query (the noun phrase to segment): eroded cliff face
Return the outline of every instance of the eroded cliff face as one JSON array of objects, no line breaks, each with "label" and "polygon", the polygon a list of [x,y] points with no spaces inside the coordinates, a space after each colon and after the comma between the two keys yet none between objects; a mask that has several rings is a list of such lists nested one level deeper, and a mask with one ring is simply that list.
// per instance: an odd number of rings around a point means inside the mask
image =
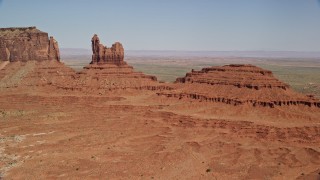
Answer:
[{"label": "eroded cliff face", "polygon": [[99,37],[95,34],[92,39],[92,52],[93,50],[92,60],[91,64],[97,63],[102,64],[107,64],[124,65],[126,64],[124,61],[124,49],[121,43],[117,42],[113,44],[111,48],[108,48],[102,44],[100,44],[100,42]]},{"label": "eroded cliff face", "polygon": [[0,60],[5,61],[9,61],[13,62],[18,61],[27,61],[34,60],[38,61],[47,60],[53,60],[60,61],[60,56],[58,44],[56,40],[52,37],[48,38],[48,33],[40,31],[35,27],[27,27],[25,28],[0,28]]}]

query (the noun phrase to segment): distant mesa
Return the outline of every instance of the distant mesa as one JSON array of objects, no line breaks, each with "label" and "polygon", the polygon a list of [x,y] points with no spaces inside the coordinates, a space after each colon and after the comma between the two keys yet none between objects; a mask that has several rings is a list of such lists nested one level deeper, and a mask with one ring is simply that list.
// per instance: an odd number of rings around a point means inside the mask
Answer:
[{"label": "distant mesa", "polygon": [[49,60],[53,60],[60,61],[60,54],[58,44],[56,40],[52,37],[48,38],[48,33],[40,31],[35,27],[26,27],[24,28],[0,28],[0,60],[13,62],[18,61],[27,61],[34,60],[38,61]]},{"label": "distant mesa", "polygon": [[201,101],[223,103],[233,105],[249,104],[253,106],[260,106],[273,108],[277,106],[295,106],[300,105],[312,107],[320,107],[320,102],[313,97],[304,95],[291,90],[290,86],[280,81],[273,76],[272,72],[249,64],[231,64],[231,65],[207,67],[199,71],[192,70],[189,74],[188,72],[185,77],[177,78],[176,83],[176,91],[158,93],[158,95],[163,96],[182,99],[193,99]]},{"label": "distant mesa", "polygon": [[92,60],[91,64],[109,64],[120,65],[124,65],[128,64],[124,61],[124,49],[121,43],[117,42],[113,44],[111,48],[108,48],[102,44],[100,44],[100,41],[98,36],[96,35],[98,34],[94,34],[94,35],[91,41],[92,41],[92,50],[93,54],[92,56]]},{"label": "distant mesa", "polygon": [[192,70],[192,72],[186,74],[186,76],[181,78],[177,78],[176,83],[195,83],[215,85],[228,85],[235,86],[241,88],[243,87],[251,89],[256,89],[256,90],[264,88],[280,88],[284,90],[288,89],[290,86],[280,81],[273,76],[272,72],[249,64],[232,64],[230,65],[226,65],[221,67],[215,66],[217,67],[212,67],[204,68],[200,71],[196,71]]}]

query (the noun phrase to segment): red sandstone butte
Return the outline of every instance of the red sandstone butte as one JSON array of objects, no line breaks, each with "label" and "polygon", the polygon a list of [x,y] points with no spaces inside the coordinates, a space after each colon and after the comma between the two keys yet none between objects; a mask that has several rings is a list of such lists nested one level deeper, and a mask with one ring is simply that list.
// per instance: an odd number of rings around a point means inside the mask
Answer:
[{"label": "red sandstone butte", "polygon": [[28,27],[24,28],[0,28],[0,60],[13,62],[16,61],[27,61],[34,60],[38,61],[47,60],[53,60],[60,61],[60,55],[57,41],[52,37],[48,38],[48,33],[40,31],[35,27]]},{"label": "red sandstone butte", "polygon": [[96,35],[98,34],[94,34],[94,35],[91,41],[92,41],[92,52],[93,50],[92,60],[91,64],[97,63],[101,64],[105,63],[118,65],[122,65],[126,64],[124,61],[124,49],[121,43],[117,42],[113,44],[111,48],[108,48],[102,44],[100,44],[100,41],[98,36]]},{"label": "red sandstone butte", "polygon": [[92,50],[93,54],[91,63],[87,66],[86,66],[82,72],[80,72],[82,80],[81,81],[86,83],[87,86],[94,86],[99,87],[103,89],[123,89],[130,88],[139,89],[144,88],[149,89],[153,87],[158,84],[156,76],[146,75],[141,72],[135,72],[132,66],[129,66],[124,60],[124,49],[121,43],[117,42],[118,43],[113,44],[111,48],[108,48],[101,44],[100,43],[99,37],[95,34],[92,39]]}]

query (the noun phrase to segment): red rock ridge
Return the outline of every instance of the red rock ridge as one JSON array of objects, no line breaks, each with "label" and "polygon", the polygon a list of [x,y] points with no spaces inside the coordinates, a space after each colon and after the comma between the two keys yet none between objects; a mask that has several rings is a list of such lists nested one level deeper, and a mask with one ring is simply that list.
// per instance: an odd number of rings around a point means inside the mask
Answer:
[{"label": "red rock ridge", "polygon": [[27,61],[34,60],[38,61],[47,60],[53,60],[60,61],[60,56],[59,49],[57,41],[55,41],[53,37],[48,38],[48,33],[40,31],[35,27],[28,27],[24,28],[0,28],[0,60],[13,62],[16,61]]}]

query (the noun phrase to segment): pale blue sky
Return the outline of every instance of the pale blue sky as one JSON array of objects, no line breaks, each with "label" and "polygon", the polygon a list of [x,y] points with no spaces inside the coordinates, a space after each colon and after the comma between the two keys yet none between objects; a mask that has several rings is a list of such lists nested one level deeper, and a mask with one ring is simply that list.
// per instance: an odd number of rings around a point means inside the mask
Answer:
[{"label": "pale blue sky", "polygon": [[90,48],[90,41],[93,34],[98,34],[102,43],[108,46],[115,41],[121,41],[127,50],[202,50],[225,51],[240,50],[267,50],[290,51],[320,51],[320,5],[319,0],[111,0],[56,0],[52,1],[42,0],[0,0],[0,27],[36,26],[41,30],[48,32],[56,38],[61,48]]}]

